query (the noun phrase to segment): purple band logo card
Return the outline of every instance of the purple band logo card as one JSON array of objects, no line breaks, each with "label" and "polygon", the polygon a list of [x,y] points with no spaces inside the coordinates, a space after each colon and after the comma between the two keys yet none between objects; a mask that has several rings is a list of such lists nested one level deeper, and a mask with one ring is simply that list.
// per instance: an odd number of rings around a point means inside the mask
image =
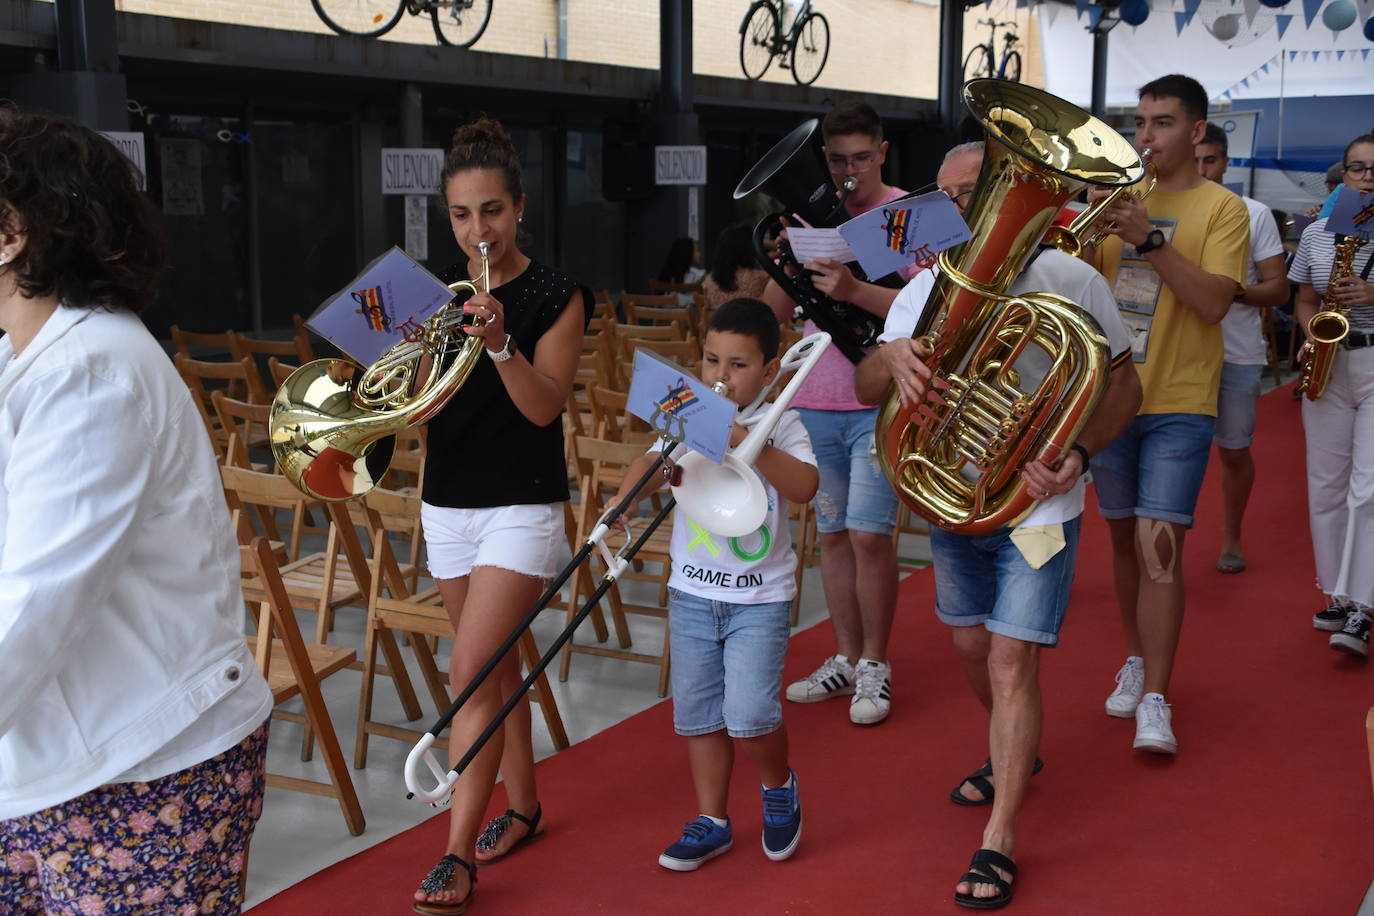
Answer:
[{"label": "purple band logo card", "polygon": [[454,297],[446,285],[398,247],[394,247],[372,262],[348,285],[325,301],[305,324],[361,365],[369,366],[383,353],[398,342],[419,340],[424,321]]},{"label": "purple band logo card", "polygon": [[654,353],[639,348],[635,353],[633,375],[627,401],[627,411],[645,421],[659,435],[672,441],[679,441],[717,463],[722,462],[737,412],[737,404],[713,391],[704,383],[679,366]]},{"label": "purple band logo card", "polygon": [[971,233],[952,200],[941,190],[901,199],[884,204],[846,222],[839,227],[840,234],[847,242],[869,278],[875,279],[913,265],[923,269],[933,264],[937,254],[971,238]]},{"label": "purple band logo card", "polygon": [[1360,191],[1349,187],[1341,187],[1325,228],[1327,232],[1356,237],[1367,241],[1374,236],[1374,194]]}]

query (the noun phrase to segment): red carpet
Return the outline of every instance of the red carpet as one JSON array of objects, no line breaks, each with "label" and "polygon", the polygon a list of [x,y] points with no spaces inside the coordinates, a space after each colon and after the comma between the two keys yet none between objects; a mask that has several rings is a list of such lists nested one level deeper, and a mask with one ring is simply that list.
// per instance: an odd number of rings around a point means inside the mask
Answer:
[{"label": "red carpet", "polygon": [[[1041,752],[1047,766],[1035,779],[1022,820],[1016,858],[1022,871],[1010,912],[1021,914],[1350,914],[1358,907],[1374,870],[1361,850],[1374,823],[1362,720],[1371,702],[1366,665],[1329,650],[1308,619],[1322,605],[1315,588],[1304,504],[1303,448],[1298,406],[1285,388],[1262,399],[1256,457],[1260,475],[1246,522],[1249,571],[1236,577],[1215,573],[1219,493],[1214,464],[1186,550],[1189,605],[1171,697],[1181,754],[1170,759],[1132,752],[1133,722],[1106,717],[1101,706],[1124,654],[1112,595],[1105,525],[1090,508],[1074,596],[1059,648],[1043,655],[1046,726]],[[756,777],[744,753],[738,754],[733,806],[737,848],[692,875],[659,869],[655,858],[694,811],[685,757],[666,702],[543,763],[538,770],[550,836],[500,865],[482,869],[473,914],[953,913],[952,888],[979,842],[987,810],[956,807],[946,793],[986,756],[986,718],[965,687],[945,631],[932,617],[933,577],[922,571],[903,584],[893,650],[895,703],[888,723],[864,731],[848,724],[843,702],[785,706],[805,811],[804,841],[790,862],[770,863],[757,845],[760,808]],[[256,915],[406,913],[412,890],[442,852],[445,820],[437,818],[291,888],[251,911]],[[802,676],[828,652],[830,632],[824,624],[794,638],[787,675]]]}]

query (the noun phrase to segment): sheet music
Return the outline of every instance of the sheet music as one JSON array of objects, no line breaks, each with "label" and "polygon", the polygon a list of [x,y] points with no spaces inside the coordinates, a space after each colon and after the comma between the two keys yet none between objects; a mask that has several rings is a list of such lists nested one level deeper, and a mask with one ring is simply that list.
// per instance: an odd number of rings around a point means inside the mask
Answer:
[{"label": "sheet music", "polygon": [[856,258],[849,245],[836,229],[793,227],[788,227],[787,232],[788,242],[797,261],[803,264],[821,258],[827,258],[843,263],[854,262]]}]

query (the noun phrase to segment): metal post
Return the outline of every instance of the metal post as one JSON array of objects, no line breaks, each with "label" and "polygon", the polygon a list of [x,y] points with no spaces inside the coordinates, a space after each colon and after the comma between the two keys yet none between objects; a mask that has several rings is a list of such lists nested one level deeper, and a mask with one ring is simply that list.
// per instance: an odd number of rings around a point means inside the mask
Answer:
[{"label": "metal post", "polygon": [[1093,34],[1092,80],[1091,101],[1091,114],[1098,118],[1105,118],[1105,106],[1107,74],[1109,29],[1095,28]]},{"label": "metal post", "polygon": [[962,60],[964,37],[964,20],[967,7],[966,0],[950,1],[940,3],[940,31],[938,99],[940,118],[943,127],[950,131],[956,131],[962,110],[961,105],[963,77],[962,70]]}]

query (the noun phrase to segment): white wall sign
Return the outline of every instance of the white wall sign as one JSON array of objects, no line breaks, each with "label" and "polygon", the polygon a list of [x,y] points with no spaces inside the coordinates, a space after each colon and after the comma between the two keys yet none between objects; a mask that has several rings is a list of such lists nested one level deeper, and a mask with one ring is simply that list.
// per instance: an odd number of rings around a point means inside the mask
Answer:
[{"label": "white wall sign", "polygon": [[144,134],[140,132],[102,132],[103,136],[110,140],[136,167],[138,171],[140,190],[146,190],[146,162]]},{"label": "white wall sign", "polygon": [[1261,113],[1259,110],[1216,112],[1209,119],[1223,128],[1227,134],[1228,144],[1228,157],[1232,159],[1249,159],[1253,157],[1254,143],[1258,119]]},{"label": "white wall sign", "polygon": [[440,194],[440,178],[443,166],[444,152],[439,149],[415,148],[382,148],[382,193],[388,195]]},{"label": "white wall sign", "polygon": [[685,185],[690,186],[706,184],[706,146],[655,146],[655,185]]}]

